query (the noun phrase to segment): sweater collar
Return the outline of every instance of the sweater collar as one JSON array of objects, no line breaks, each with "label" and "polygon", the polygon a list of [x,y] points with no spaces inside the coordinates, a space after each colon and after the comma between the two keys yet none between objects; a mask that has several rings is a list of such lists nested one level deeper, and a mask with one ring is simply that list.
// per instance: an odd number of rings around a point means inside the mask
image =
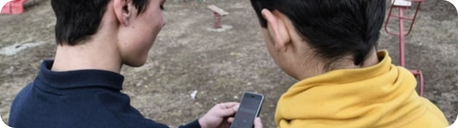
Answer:
[{"label": "sweater collar", "polygon": [[[342,127],[371,127],[396,122],[396,119],[401,119],[407,115],[411,115],[413,112],[418,111],[420,102],[414,99],[419,97],[415,90],[416,82],[414,77],[408,70],[392,65],[387,51],[382,51],[377,54],[381,61],[376,65],[369,67],[357,69],[346,69],[333,71],[317,76],[305,79],[295,84],[282,95],[278,102],[276,114],[276,121],[277,125],[289,125],[288,122],[305,122],[307,125],[319,122],[327,124],[342,124]],[[398,112],[397,115],[392,114],[393,111],[406,111],[404,112]],[[344,123],[349,121],[353,123]],[[323,128],[326,126],[319,126]]]},{"label": "sweater collar", "polygon": [[54,60],[44,60],[41,65],[39,74],[35,82],[41,82],[44,84],[34,84],[37,85],[45,85],[55,89],[66,90],[76,88],[97,87],[108,88],[118,90],[122,90],[122,85],[124,78],[122,75],[113,72],[101,70],[88,69],[86,70],[78,70],[58,72],[50,70],[53,64]]}]

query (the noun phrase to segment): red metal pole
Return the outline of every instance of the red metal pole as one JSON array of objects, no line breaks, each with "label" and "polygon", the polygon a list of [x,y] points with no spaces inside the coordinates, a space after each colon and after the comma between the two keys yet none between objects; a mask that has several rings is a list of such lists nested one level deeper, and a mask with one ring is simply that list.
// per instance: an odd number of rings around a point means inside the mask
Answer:
[{"label": "red metal pole", "polygon": [[410,26],[409,30],[405,36],[408,36],[412,30],[413,28],[413,24],[414,26],[415,20],[416,18],[421,5],[421,3],[420,1],[417,5],[416,10],[414,16],[411,20],[412,20],[411,26]]},{"label": "red metal pole", "polygon": [[214,13],[215,22],[214,27],[215,29],[220,28],[222,27],[221,22],[221,20],[222,16],[215,12]]},{"label": "red metal pole", "polygon": [[[404,52],[404,25],[403,18],[399,18],[399,33],[400,49],[400,65],[403,67],[405,67]],[[399,7],[399,16],[402,17],[403,17],[403,7]]]},{"label": "red metal pole", "polygon": [[420,73],[418,73],[420,78],[420,96],[423,96],[424,92],[424,79],[421,71],[417,71]]},{"label": "red metal pole", "polygon": [[388,24],[392,15],[393,6],[391,6],[390,9],[388,16],[385,23],[385,30],[388,34],[395,35],[395,34],[390,32],[389,30],[388,32]]}]

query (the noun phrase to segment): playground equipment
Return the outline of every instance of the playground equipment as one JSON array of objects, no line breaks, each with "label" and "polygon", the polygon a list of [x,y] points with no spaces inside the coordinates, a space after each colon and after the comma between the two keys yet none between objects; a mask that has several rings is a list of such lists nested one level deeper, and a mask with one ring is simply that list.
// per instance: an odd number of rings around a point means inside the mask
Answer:
[{"label": "playground equipment", "polygon": [[214,26],[212,26],[216,29],[220,28],[222,27],[221,22],[222,17],[223,17],[229,14],[229,13],[218,7],[214,5],[209,5],[208,8],[209,9],[212,11],[213,11],[214,15]]},{"label": "playground equipment", "polygon": [[[404,48],[405,37],[409,35],[412,30],[414,24],[419,10],[422,2],[427,1],[425,0],[392,0],[392,2],[387,19],[385,23],[385,30],[388,34],[396,36],[399,36],[399,51],[400,65],[405,68],[405,56],[404,52],[405,46]],[[419,80],[418,84],[420,85],[418,89],[420,96],[423,96],[424,86],[424,81],[423,76],[421,71],[417,70],[410,70],[413,75]],[[393,18],[397,18],[399,21],[399,32],[393,32],[389,31],[388,27],[389,21]],[[415,10],[413,13],[413,17],[409,17],[404,15],[404,11],[407,10],[411,10],[411,9]],[[407,29],[403,28],[405,27],[404,20],[411,21],[410,27]],[[398,14],[392,13],[395,8],[398,10]],[[407,30],[409,31],[404,31]]]},{"label": "playground equipment", "polygon": [[[0,14],[22,14],[24,12],[24,8],[23,7],[24,3],[28,1],[29,0],[13,0],[11,1],[6,3],[2,9],[1,10]],[[33,0],[34,4],[36,2]]]}]

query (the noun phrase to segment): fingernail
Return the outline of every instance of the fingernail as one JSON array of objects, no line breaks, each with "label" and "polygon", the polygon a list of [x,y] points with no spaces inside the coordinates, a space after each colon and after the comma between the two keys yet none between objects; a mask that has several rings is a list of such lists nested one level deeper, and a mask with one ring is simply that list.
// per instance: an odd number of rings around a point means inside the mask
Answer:
[{"label": "fingernail", "polygon": [[238,111],[239,105],[238,105],[234,107],[233,106],[234,111]]}]

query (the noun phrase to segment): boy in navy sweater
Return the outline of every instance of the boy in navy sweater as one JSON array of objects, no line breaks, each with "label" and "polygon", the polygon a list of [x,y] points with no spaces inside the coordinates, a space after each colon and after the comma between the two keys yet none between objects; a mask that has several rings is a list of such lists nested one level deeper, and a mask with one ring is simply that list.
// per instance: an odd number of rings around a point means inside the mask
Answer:
[{"label": "boy in navy sweater", "polygon": [[[15,99],[11,109],[9,126],[17,128],[166,128],[167,126],[142,117],[140,112],[131,106],[129,97],[121,92],[124,77],[118,73],[123,65],[138,67],[143,65],[146,61],[148,52],[160,30],[165,24],[162,11],[165,0],[52,0],[51,3],[57,19],[55,30],[56,40],[58,44],[55,59],[42,62],[38,77],[20,92]],[[180,126],[184,128],[209,128],[226,127],[230,124],[226,118],[235,114],[237,102],[219,104],[215,106],[199,119],[186,125]],[[258,118],[256,121],[257,127],[262,127]]]}]

